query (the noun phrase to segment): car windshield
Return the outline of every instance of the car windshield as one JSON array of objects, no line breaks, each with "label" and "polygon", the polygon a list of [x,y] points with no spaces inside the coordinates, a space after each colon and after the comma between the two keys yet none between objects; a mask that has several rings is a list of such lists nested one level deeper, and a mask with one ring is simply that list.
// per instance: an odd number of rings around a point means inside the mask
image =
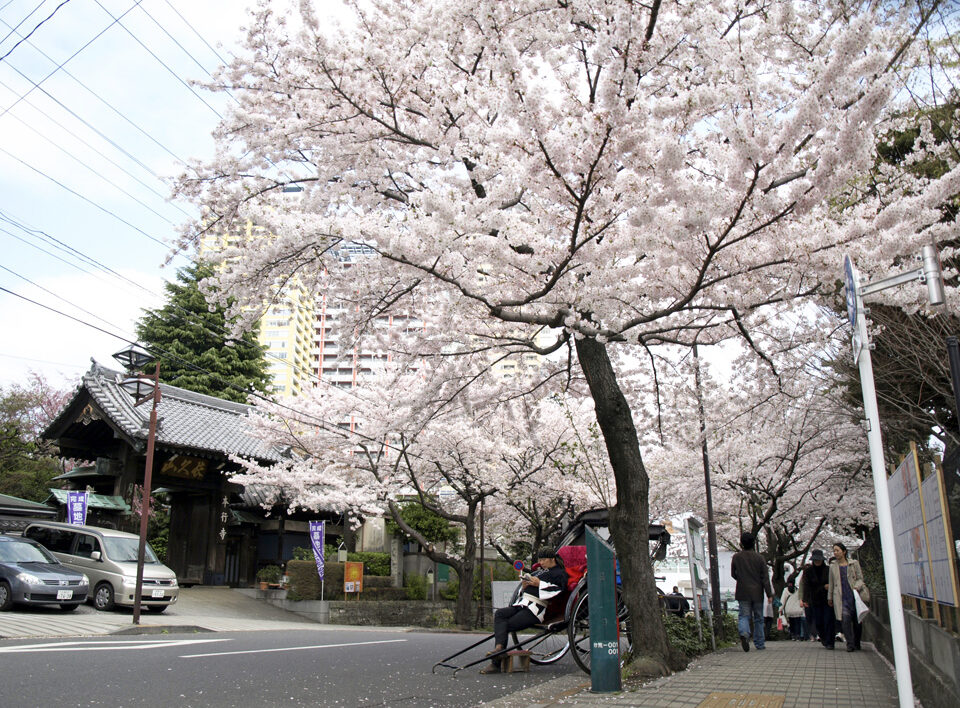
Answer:
[{"label": "car windshield", "polygon": [[[117,562],[136,562],[138,558],[139,539],[135,538],[113,537],[107,536],[103,538],[107,554],[110,559]],[[160,563],[152,549],[148,543],[145,547],[144,563]]]},{"label": "car windshield", "polygon": [[21,542],[5,542],[0,544],[0,562],[22,563],[29,562],[53,564],[59,563],[49,552],[42,548],[29,543]]}]

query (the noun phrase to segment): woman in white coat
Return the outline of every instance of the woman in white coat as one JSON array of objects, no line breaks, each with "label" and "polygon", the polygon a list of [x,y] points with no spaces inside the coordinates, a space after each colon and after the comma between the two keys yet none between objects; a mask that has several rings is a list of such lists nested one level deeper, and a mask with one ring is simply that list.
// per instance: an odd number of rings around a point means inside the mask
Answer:
[{"label": "woman in white coat", "polygon": [[792,578],[788,582],[782,593],[781,600],[782,612],[788,623],[791,637],[791,640],[802,641],[804,634],[804,608],[802,607],[800,595],[796,587],[795,582]]},{"label": "woman in white coat", "polygon": [[828,604],[832,606],[836,619],[840,620],[848,652],[860,649],[861,629],[855,604],[854,592],[858,592],[864,603],[869,602],[869,592],[864,582],[862,570],[857,560],[848,559],[846,547],[840,542],[833,545],[834,561],[830,567],[828,597]]}]

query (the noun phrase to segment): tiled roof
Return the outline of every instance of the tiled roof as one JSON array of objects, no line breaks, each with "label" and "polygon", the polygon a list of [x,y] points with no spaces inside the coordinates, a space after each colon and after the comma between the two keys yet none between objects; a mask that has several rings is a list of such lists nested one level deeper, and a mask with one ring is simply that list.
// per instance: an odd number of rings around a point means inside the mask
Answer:
[{"label": "tiled roof", "polygon": [[[161,401],[157,408],[159,424],[156,439],[157,446],[181,450],[186,449],[223,455],[235,454],[268,462],[280,460],[280,453],[250,434],[249,421],[251,406],[197,393],[161,383]],[[113,424],[131,438],[146,442],[151,405],[147,402],[136,408],[133,396],[119,386],[126,374],[105,368],[94,362],[90,370],[84,374],[77,397],[86,390]]]},{"label": "tiled roof", "polygon": [[[99,508],[113,511],[130,512],[130,507],[121,496],[103,495],[88,492],[87,503],[88,508]],[[68,490],[56,489],[50,489],[51,495],[58,502],[62,504],[67,504],[68,500]]]},{"label": "tiled roof", "polygon": [[19,510],[33,512],[47,512],[52,511],[50,507],[44,504],[4,494],[0,494],[0,508],[8,511],[13,510]]}]

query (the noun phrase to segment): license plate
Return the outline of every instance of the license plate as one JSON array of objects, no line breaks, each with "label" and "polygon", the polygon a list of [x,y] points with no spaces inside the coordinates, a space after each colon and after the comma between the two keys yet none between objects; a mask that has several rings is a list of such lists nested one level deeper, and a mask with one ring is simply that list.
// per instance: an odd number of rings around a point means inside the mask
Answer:
[{"label": "license plate", "polygon": [[153,589],[151,592],[151,597],[154,598],[163,598],[164,596],[164,591],[161,589]]},{"label": "license plate", "polygon": [[57,600],[67,600],[72,599],[73,594],[73,590],[57,590]]}]

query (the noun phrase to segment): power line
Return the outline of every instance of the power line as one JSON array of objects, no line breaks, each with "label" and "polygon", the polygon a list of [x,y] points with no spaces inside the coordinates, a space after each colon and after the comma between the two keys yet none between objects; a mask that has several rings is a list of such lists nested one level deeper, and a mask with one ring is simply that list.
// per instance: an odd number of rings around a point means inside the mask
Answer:
[{"label": "power line", "polygon": [[[171,156],[180,164],[187,165],[186,160],[180,157],[171,150],[150,133],[133,121],[124,113],[118,109],[92,89],[66,68],[62,68],[61,71],[117,115]],[[34,43],[29,43],[35,50],[55,65],[56,61]],[[0,20],[5,26],[10,27],[10,25]]]},{"label": "power line", "polygon": [[192,30],[194,34],[198,37],[217,58],[222,65],[227,65],[229,62],[222,56],[217,51],[214,47],[209,44],[206,40],[193,26],[172,4],[169,0],[165,0],[166,3],[170,8],[183,22],[186,26]]},{"label": "power line", "polygon": [[12,104],[5,109],[0,114],[0,118],[9,111],[41,84],[58,72],[64,66],[88,47],[127,14],[140,4],[144,0],[136,0],[136,2],[118,18],[111,23],[78,49],[48,74],[39,82],[33,83],[33,87],[21,96]]},{"label": "power line", "polygon": [[22,160],[6,150],[0,147],[0,151],[29,169],[44,177],[74,195],[148,238],[164,247],[166,249],[170,247],[167,244],[119,216],[114,212],[104,207],[52,177],[44,172]]},{"label": "power line", "polygon": [[31,285],[61,301],[76,308],[78,310],[98,320],[111,327],[118,327],[114,323],[110,322],[99,316],[69,301],[65,298],[57,294],[45,287],[33,281],[19,273],[8,268],[0,264],[1,269],[23,280]]},{"label": "power line", "polygon": [[[120,21],[125,14],[113,19],[122,28],[146,51],[199,100],[211,110],[217,117],[222,119],[222,116],[217,109],[211,105],[172,69],[131,31]],[[94,0],[109,17],[114,17],[111,12],[101,4],[99,0]],[[135,6],[139,6],[142,0],[138,0]]]},{"label": "power line", "polygon": [[[61,101],[45,90],[41,88],[42,93],[68,113],[132,161],[161,182],[164,181],[151,168],[117,143],[105,133],[97,128]],[[11,67],[35,88],[39,88],[39,84],[34,82],[25,74],[15,67]],[[4,112],[0,114],[0,118],[28,95],[32,89],[24,94]],[[54,122],[62,126],[59,122],[49,118]],[[33,106],[37,111],[39,109]]]},{"label": "power line", "polygon": [[[398,451],[402,451],[389,444],[361,433],[355,430],[348,430],[326,420],[279,402],[262,393],[241,387],[225,380],[208,370],[159,347],[152,345],[146,348],[148,352],[159,353],[195,371],[209,375],[214,381],[225,387],[269,403],[283,409],[296,413],[300,422],[309,422],[331,432],[335,432],[345,438],[351,435]],[[138,344],[136,342],[73,316],[8,289],[0,285],[0,291],[5,292],[27,302],[118,339],[127,344]]]},{"label": "power line", "polygon": [[36,25],[28,34],[15,44],[7,53],[0,57],[0,62],[4,61],[7,57],[40,28],[44,24],[52,18],[56,14],[58,10],[71,1],[72,0],[63,0],[53,11],[50,15]]},{"label": "power line", "polygon": [[81,166],[149,211],[159,218],[172,226],[176,225],[173,221],[154,209],[149,205],[92,167],[83,160],[77,157],[71,152],[48,137],[18,116],[11,116],[20,122],[30,130],[62,152]]},{"label": "power line", "polygon": [[[0,46],[23,24],[45,4],[45,0],[41,0],[37,6],[17,23],[16,27],[12,27],[8,33],[0,40]],[[15,0],[8,0],[0,9],[3,10]],[[5,24],[10,27],[6,22]]]}]

